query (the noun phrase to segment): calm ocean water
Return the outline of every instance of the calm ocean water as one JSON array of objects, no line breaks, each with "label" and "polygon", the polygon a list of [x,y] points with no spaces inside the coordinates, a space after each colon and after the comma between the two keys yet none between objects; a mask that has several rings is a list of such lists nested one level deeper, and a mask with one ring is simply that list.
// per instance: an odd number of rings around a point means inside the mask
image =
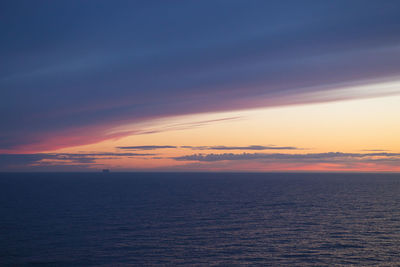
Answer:
[{"label": "calm ocean water", "polygon": [[26,265],[51,266],[146,266],[205,265],[228,266],[250,265],[269,266],[289,265],[300,266],[365,265],[400,266],[400,174],[299,174],[157,173],[46,173],[4,174],[0,176],[0,266],[22,266]]}]

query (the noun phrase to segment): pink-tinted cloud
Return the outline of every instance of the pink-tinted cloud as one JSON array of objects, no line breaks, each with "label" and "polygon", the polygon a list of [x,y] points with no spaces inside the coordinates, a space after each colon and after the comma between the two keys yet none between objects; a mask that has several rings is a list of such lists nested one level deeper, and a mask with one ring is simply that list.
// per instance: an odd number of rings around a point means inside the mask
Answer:
[{"label": "pink-tinted cloud", "polygon": [[54,1],[47,3],[45,8],[35,4],[6,1],[1,3],[2,35],[7,41],[2,43],[0,50],[0,151],[39,151],[92,143],[135,133],[141,133],[141,128],[109,135],[110,128],[151,119],[177,115],[244,109],[250,108],[348,99],[388,94],[382,90],[371,92],[367,90],[334,92],[333,88],[370,83],[370,80],[397,79],[400,74],[400,30],[399,5],[398,1],[370,2],[366,5],[363,1],[337,1],[326,3],[312,0],[310,5],[294,1],[289,12],[285,3],[236,1],[228,5],[207,1],[176,3],[161,2],[156,5],[149,2],[128,1],[121,3],[103,2],[96,5],[84,2]]}]

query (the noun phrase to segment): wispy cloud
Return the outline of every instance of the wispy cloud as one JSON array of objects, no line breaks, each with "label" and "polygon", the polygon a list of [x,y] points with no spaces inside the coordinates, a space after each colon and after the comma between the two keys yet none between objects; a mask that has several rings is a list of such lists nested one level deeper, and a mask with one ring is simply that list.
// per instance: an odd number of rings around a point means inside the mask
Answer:
[{"label": "wispy cloud", "polygon": [[[177,123],[162,123],[162,126],[150,127],[138,127],[136,124],[132,125],[126,125],[121,127],[117,127],[111,130],[108,134],[116,134],[125,133],[126,135],[133,134],[138,135],[142,135],[158,133],[170,131],[183,130],[206,126],[220,122],[236,120],[242,118],[238,116],[232,116],[230,117],[224,117],[216,119],[208,120],[197,120],[185,122]],[[135,128],[135,131],[130,129]]]}]

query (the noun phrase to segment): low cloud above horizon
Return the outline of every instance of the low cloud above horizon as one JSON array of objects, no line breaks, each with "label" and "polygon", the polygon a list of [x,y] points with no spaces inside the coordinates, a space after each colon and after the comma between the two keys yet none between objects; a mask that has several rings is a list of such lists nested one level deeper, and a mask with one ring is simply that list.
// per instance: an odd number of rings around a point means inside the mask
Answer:
[{"label": "low cloud above horizon", "polygon": [[22,154],[0,154],[0,171],[33,169],[45,171],[50,166],[52,170],[62,170],[76,166],[80,169],[86,169],[95,166],[102,165],[95,162],[98,160],[104,160],[135,157],[144,157],[157,155],[158,154],[146,153],[118,153],[105,152],[101,153],[44,153]]},{"label": "low cloud above horizon", "polygon": [[265,153],[245,153],[237,154],[231,153],[213,154],[195,154],[182,156],[173,158],[178,161],[202,161],[206,162],[221,161],[229,160],[227,161],[246,160],[257,160],[262,159],[275,160],[279,161],[280,160],[293,160],[297,162],[307,161],[311,161],[322,162],[333,160],[335,161],[339,159],[361,159],[368,158],[369,161],[374,160],[380,160],[384,159],[389,160],[395,160],[400,163],[400,153],[354,153],[332,152],[328,152],[326,153],[318,153],[296,154],[272,153],[269,154]]},{"label": "low cloud above horizon", "polygon": [[141,146],[132,146],[116,147],[117,149],[128,150],[147,150],[170,149],[175,149],[182,148],[180,149],[203,150],[302,150],[302,148],[299,148],[291,146],[279,146],[271,145],[267,146],[261,145],[237,146],[226,146],[222,145],[216,146],[182,146],[160,145],[143,145]]},{"label": "low cloud above horizon", "polygon": [[133,146],[117,147],[118,149],[127,150],[151,150],[164,149],[177,148],[176,146],[162,145],[164,146],[156,145],[147,145],[143,146]]},{"label": "low cloud above horizon", "polygon": [[[367,171],[371,169],[391,166],[392,170],[400,171],[400,153],[356,153],[328,152],[326,153],[312,153],[300,154],[278,153],[250,153],[194,154],[175,157],[170,158],[171,159],[185,164],[175,166],[175,170],[185,169],[185,166],[192,166],[191,162],[198,162],[203,163],[202,169],[207,171],[207,165],[203,164],[211,163],[209,171],[216,171],[227,170],[223,168],[219,169],[214,163],[219,162],[239,162],[245,166],[249,161],[253,167],[257,164],[268,166],[268,170],[273,171],[285,171],[287,164],[295,164],[297,169],[301,170],[301,166],[310,166],[310,164],[321,167],[312,170],[325,170],[325,166],[335,166],[337,169],[344,168],[348,171],[362,171],[359,166],[368,166]],[[53,171],[71,169],[75,166],[82,170],[90,171],[95,171],[102,167],[109,167],[108,160],[141,158],[155,160],[165,160],[169,157],[162,156],[155,156],[158,154],[142,153],[106,153],[47,153],[25,154],[0,154],[0,170],[4,171],[21,170],[36,170],[43,171],[49,169]],[[123,170],[144,170],[140,168],[126,168]],[[262,168],[258,169],[250,169],[251,171],[266,171]],[[168,168],[157,168],[160,170],[168,170]]]},{"label": "low cloud above horizon", "polygon": [[181,148],[186,148],[194,150],[298,150],[301,149],[296,147],[290,146],[276,146],[272,145],[266,146],[260,145],[240,146],[226,146],[220,145],[222,146],[181,146]]}]

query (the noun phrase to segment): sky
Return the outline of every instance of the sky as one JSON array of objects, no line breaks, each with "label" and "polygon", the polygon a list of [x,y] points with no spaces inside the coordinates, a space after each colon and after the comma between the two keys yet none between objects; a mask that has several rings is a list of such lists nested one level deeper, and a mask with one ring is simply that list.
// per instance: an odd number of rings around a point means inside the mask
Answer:
[{"label": "sky", "polygon": [[308,1],[238,1],[234,0],[176,1],[44,1],[5,0],[0,2],[0,171],[98,171],[106,168],[115,171],[295,171],[400,172],[400,2],[396,0]]}]

